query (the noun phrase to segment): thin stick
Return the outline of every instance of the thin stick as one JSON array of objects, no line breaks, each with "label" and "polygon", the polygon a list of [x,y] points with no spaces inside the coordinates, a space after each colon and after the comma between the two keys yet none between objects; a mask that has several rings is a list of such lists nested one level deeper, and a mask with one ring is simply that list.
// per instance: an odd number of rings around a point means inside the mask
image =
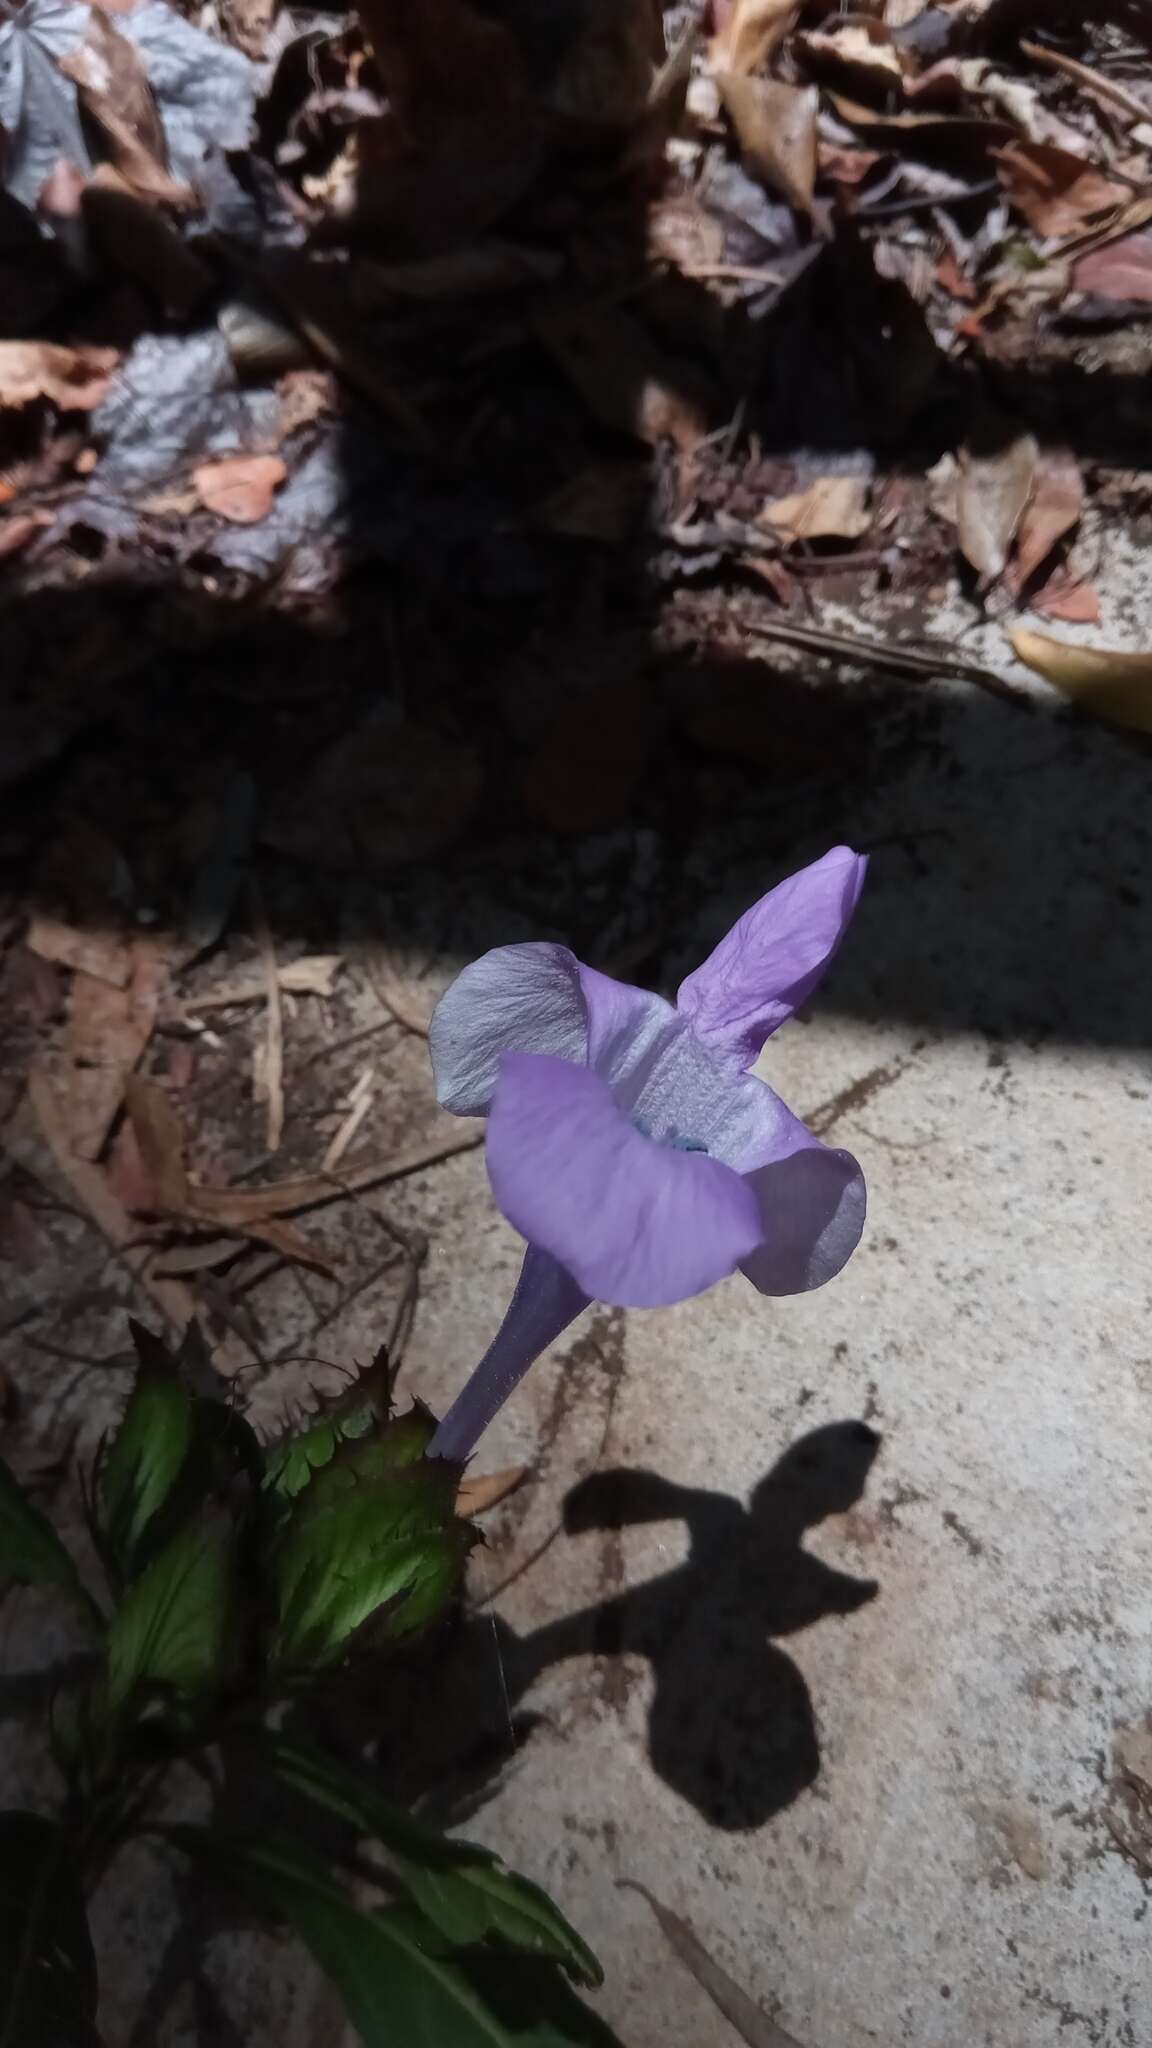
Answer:
[{"label": "thin stick", "polygon": [[823,629],[779,623],[755,622],[746,629],[758,637],[775,639],[862,666],[879,666],[924,677],[946,677],[969,682],[1018,705],[1032,707],[1029,694],[990,671],[949,654],[946,649],[922,650],[838,634]]},{"label": "thin stick", "polygon": [[1111,103],[1138,121],[1152,121],[1152,106],[1143,102],[1119,83],[1098,74],[1085,64],[1034,42],[1022,38],[1018,44],[1023,55],[1072,79],[1083,88]]},{"label": "thin stick", "polygon": [[254,932],[260,952],[265,981],[266,1015],[265,1059],[262,1081],[267,1108],[266,1144],[269,1153],[275,1153],[281,1146],[285,1116],[283,1086],[283,1021],[280,990],[274,942],[258,882],[253,875],[248,883]]}]

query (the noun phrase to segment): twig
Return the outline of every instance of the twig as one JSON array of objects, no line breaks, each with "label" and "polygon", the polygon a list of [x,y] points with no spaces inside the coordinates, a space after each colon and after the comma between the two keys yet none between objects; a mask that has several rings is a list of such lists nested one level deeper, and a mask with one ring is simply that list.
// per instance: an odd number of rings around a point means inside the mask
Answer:
[{"label": "twig", "polygon": [[322,1160],[322,1172],[332,1173],[349,1147],[371,1107],[375,1088],[375,1069],[368,1065],[350,1091],[348,1112],[335,1133]]},{"label": "twig", "polygon": [[1121,84],[1099,74],[1083,63],[1032,41],[1021,38],[1018,46],[1022,54],[1070,78],[1082,87],[1114,105],[1139,121],[1152,121],[1152,106],[1143,102]]},{"label": "twig", "polygon": [[253,875],[248,882],[253,926],[264,970],[266,1001],[266,1028],[264,1069],[261,1081],[267,1107],[266,1143],[269,1153],[275,1153],[281,1145],[284,1125],[283,1064],[283,1022],[280,991],[274,942],[258,882]]},{"label": "twig", "polygon": [[944,677],[969,682],[1023,708],[1033,708],[1029,694],[991,671],[953,656],[943,647],[938,651],[915,649],[827,631],[819,628],[780,623],[755,622],[745,629],[757,637],[775,639],[863,667],[876,666],[927,678]]}]

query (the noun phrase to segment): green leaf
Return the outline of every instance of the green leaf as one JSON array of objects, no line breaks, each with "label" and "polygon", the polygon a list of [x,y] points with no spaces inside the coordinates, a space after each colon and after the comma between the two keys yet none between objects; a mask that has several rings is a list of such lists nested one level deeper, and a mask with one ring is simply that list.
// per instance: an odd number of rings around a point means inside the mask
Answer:
[{"label": "green leaf", "polygon": [[169,1831],[190,1852],[207,1858],[216,1876],[294,1928],[340,1992],[350,2018],[368,2048],[512,2048],[620,2048],[613,2034],[570,1992],[552,1965],[492,1958],[479,1965],[443,1954],[443,1941],[407,1909],[365,1912],[331,1879],[323,1863],[297,1843],[275,1835],[225,1844],[193,1829]]},{"label": "green leaf", "polygon": [[286,1438],[265,1454],[264,1488],[289,1500],[302,1491],[319,1469],[328,1464],[341,1441],[361,1437],[372,1428],[376,1416],[366,1408],[349,1414],[324,1417],[307,1430]]},{"label": "green leaf", "polygon": [[94,1605],[82,1583],[73,1560],[48,1520],[29,1500],[6,1463],[0,1458],[0,1578],[10,1578],[24,1584],[56,1585],[80,1597],[90,1608]]},{"label": "green leaf", "polygon": [[423,1457],[424,1421],[414,1430],[407,1419],[378,1436],[344,1444],[298,1496],[268,1555],[278,1616],[271,1649],[272,1662],[284,1671],[325,1668],[352,1647],[352,1639],[368,1626],[375,1645],[407,1636],[441,1614],[459,1581],[464,1561],[479,1533],[454,1515],[457,1467]]},{"label": "green leaf", "polygon": [[234,1612],[233,1558],[234,1530],[227,1515],[214,1511],[190,1523],[172,1539],[128,1589],[109,1626],[107,1652],[107,1700],[114,1711],[142,1684],[162,1685],[189,1696],[214,1690],[226,1674]]},{"label": "green leaf", "polygon": [[74,1852],[59,1825],[33,1813],[12,1810],[0,1813],[0,2048],[100,2048],[96,2029],[97,1977]]},{"label": "green leaf", "polygon": [[105,1533],[115,1559],[130,1571],[143,1535],[172,1492],[186,1462],[194,1436],[195,1403],[191,1392],[180,1382],[175,1361],[161,1340],[134,1320],[130,1325],[139,1361],[135,1382],[124,1416],[101,1465],[100,1485]]},{"label": "green leaf", "polygon": [[272,1736],[259,1750],[279,1776],[311,1800],[375,1838],[394,1858],[398,1877],[427,1918],[456,1947],[491,1945],[557,1961],[577,1983],[594,1988],[604,1980],[598,1960],[544,1891],[529,1880],[509,1870],[487,1848],[440,1834],[395,1805],[364,1775],[317,1751]]}]

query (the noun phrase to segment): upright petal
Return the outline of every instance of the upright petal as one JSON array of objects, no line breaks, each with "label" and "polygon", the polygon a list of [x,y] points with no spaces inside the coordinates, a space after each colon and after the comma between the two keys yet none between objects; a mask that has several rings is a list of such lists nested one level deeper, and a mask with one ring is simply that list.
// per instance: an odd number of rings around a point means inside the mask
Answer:
[{"label": "upright petal", "polygon": [[838,1274],[860,1241],[866,1215],[866,1188],[860,1166],[848,1152],[829,1149],[807,1134],[808,1143],[787,1156],[765,1164],[745,1177],[760,1204],[762,1244],[741,1262],[741,1270],[759,1291],[768,1295],[788,1295],[818,1288]]},{"label": "upright petal", "polygon": [[676,1006],[711,1053],[731,1068],[742,1072],[752,1065],[767,1039],[812,992],[835,953],[857,904],[867,865],[866,858],[841,845],[773,889],[741,917],[704,963],[681,984]]},{"label": "upright petal", "polygon": [[715,1158],[653,1142],[635,1126],[598,1074],[555,1058],[513,1053],[505,1056],[489,1118],[486,1159],[496,1201],[517,1230],[560,1262],[589,1296],[620,1306],[660,1306],[703,1291],[728,1274],[759,1245],[763,1231],[755,1193],[739,1176]]},{"label": "upright petal", "polygon": [[516,1288],[496,1338],[437,1428],[427,1455],[462,1461],[470,1456],[479,1438],[535,1360],[589,1304],[589,1299],[565,1270],[546,1253],[529,1244]]},{"label": "upright petal", "polygon": [[437,1097],[445,1108],[459,1115],[486,1115],[496,1085],[502,1054],[511,1051],[546,1053],[583,1064],[588,1054],[588,1020],[578,961],[566,947],[545,941],[496,947],[465,968],[447,990],[434,1011],[429,1037]]}]

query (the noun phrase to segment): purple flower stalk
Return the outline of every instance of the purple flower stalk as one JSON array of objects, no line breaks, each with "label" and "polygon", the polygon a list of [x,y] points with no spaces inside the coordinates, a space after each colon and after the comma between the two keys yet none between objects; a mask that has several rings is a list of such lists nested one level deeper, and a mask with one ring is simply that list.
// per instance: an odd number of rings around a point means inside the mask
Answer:
[{"label": "purple flower stalk", "polygon": [[528,1242],[522,1270],[501,1330],[432,1438],[430,1454],[464,1460],[531,1364],[594,1299],[625,1307],[662,1306],[699,1294],[739,1268],[761,1293],[780,1296],[816,1288],[837,1275],[860,1239],[865,1213],[864,1177],[852,1155],[825,1147],[751,1069],[765,1042],[810,994],[836,951],[858,901],[867,860],[840,846],[771,891],[748,911],[679,989],[676,1004],[585,967],[561,944],[533,943],[497,947],[464,969],[444,995],[432,1020],[430,1042],[438,1099],[452,1113],[487,1116],[486,1160],[495,1202]]}]

